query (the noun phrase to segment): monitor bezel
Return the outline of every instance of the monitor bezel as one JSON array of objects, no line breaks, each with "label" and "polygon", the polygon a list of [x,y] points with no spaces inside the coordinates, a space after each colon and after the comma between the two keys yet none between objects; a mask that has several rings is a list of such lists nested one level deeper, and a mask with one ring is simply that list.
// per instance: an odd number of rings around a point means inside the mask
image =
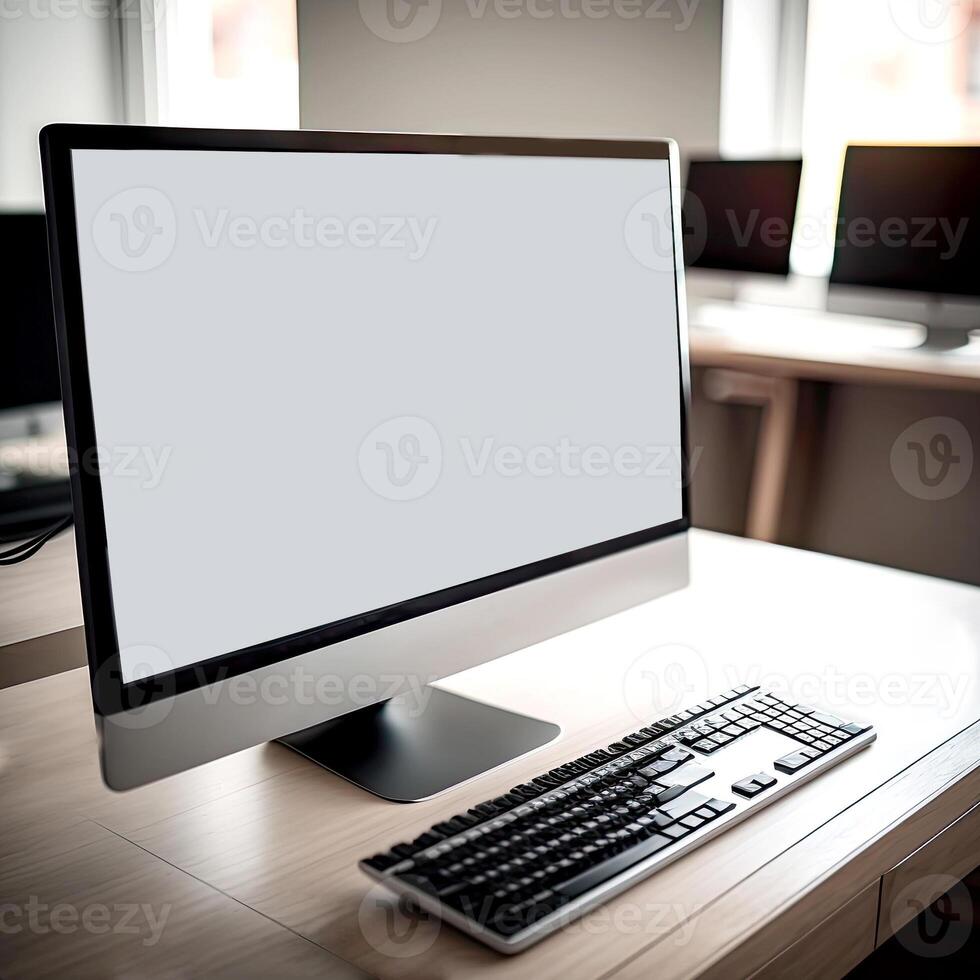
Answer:
[{"label": "monitor bezel", "polygon": [[[690,527],[688,437],[690,385],[679,214],[678,148],[672,140],[580,139],[306,131],[248,131],[54,123],[41,130],[40,141],[66,430],[70,459],[91,461],[89,466],[72,465],[70,475],[76,526],[75,533],[88,660],[95,710],[100,715],[114,714],[187,692],[532,580],[686,531]],[[682,516],[676,520],[323,625],[233,651],[177,670],[126,683],[123,679],[115,623],[101,483],[97,463],[95,422],[86,348],[71,151],[82,150],[221,150],[239,152],[356,152],[626,158],[668,161],[675,274],[675,328],[677,332],[682,472]]]}]

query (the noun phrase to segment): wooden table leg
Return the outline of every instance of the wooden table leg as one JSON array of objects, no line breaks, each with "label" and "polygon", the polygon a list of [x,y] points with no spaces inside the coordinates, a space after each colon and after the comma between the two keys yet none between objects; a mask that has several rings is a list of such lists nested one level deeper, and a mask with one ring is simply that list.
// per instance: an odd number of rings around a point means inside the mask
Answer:
[{"label": "wooden table leg", "polygon": [[794,378],[762,376],[724,369],[710,369],[705,376],[705,391],[712,400],[722,403],[748,404],[761,407],[762,415],[753,469],[746,520],[746,537],[773,542],[778,541],[793,445],[795,440],[799,382]]}]

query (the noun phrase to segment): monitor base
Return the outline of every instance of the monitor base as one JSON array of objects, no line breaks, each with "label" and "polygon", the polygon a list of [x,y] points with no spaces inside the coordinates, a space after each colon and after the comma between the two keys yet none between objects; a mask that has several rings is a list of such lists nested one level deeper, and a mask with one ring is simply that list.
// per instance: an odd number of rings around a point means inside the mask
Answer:
[{"label": "monitor base", "polygon": [[920,350],[937,352],[955,350],[969,345],[971,341],[971,329],[962,328],[932,327],[927,327],[927,333],[925,338],[918,348]]},{"label": "monitor base", "polygon": [[393,802],[419,802],[437,795],[552,741],[560,732],[559,726],[476,701],[432,686],[424,687],[424,700],[401,697],[367,706],[329,721],[282,738],[278,741],[372,794]]}]

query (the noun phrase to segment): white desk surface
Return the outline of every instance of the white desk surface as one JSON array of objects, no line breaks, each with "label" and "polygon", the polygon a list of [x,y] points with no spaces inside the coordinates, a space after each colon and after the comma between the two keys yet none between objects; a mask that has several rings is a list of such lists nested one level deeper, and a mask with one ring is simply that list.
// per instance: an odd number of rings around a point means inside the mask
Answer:
[{"label": "white desk surface", "polygon": [[[195,972],[235,976],[306,975],[347,969],[330,954],[375,976],[485,976],[548,977],[747,975],[829,915],[976,800],[980,706],[980,589],[859,563],[698,531],[691,532],[692,586],[682,591],[455,676],[444,687],[561,723],[561,738],[536,753],[427,803],[406,806],[377,801],[277,744],[255,748],[128,794],[111,794],[100,783],[85,671],[75,670],[0,691],[0,897],[22,908],[33,897],[47,903],[135,902],[170,906],[168,922],[155,946],[143,946],[144,935],[0,931],[0,962],[4,976],[35,976],[60,969],[76,976],[160,975],[195,963]],[[502,957],[431,921],[406,944],[386,940],[383,915],[355,861],[646,722],[741,682],[760,683],[874,722],[879,740],[866,750],[518,957]],[[946,801],[946,815],[930,809],[938,798]]]},{"label": "white desk surface", "polygon": [[730,368],[802,379],[848,383],[874,383],[975,391],[980,391],[980,336],[965,347],[946,352],[917,348],[924,334],[914,325],[886,324],[870,318],[848,317],[777,305],[747,304],[694,296],[689,296],[690,352],[694,366]]}]

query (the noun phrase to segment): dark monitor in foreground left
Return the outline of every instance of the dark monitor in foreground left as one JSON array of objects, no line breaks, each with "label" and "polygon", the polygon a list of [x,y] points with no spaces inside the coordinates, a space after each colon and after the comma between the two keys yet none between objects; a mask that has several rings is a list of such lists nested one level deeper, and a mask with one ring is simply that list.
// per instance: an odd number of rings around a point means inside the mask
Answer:
[{"label": "dark monitor in foreground left", "polygon": [[43,528],[71,513],[68,482],[59,464],[60,384],[50,280],[45,215],[38,211],[0,213],[0,251],[4,256],[3,286],[0,290],[0,440],[5,450],[0,469],[0,536],[11,538]]},{"label": "dark monitor in foreground left", "polygon": [[0,410],[31,406],[60,401],[60,391],[54,322],[53,318],[45,219],[43,213],[0,213],[0,250],[5,256],[4,283],[0,295],[0,362],[13,369],[4,372],[4,380],[0,388]]},{"label": "dark monitor in foreground left", "polygon": [[685,262],[688,267],[747,273],[788,275],[790,267],[790,249],[802,168],[802,159],[729,160],[713,159],[692,159],[689,163],[684,195],[683,232]]}]

